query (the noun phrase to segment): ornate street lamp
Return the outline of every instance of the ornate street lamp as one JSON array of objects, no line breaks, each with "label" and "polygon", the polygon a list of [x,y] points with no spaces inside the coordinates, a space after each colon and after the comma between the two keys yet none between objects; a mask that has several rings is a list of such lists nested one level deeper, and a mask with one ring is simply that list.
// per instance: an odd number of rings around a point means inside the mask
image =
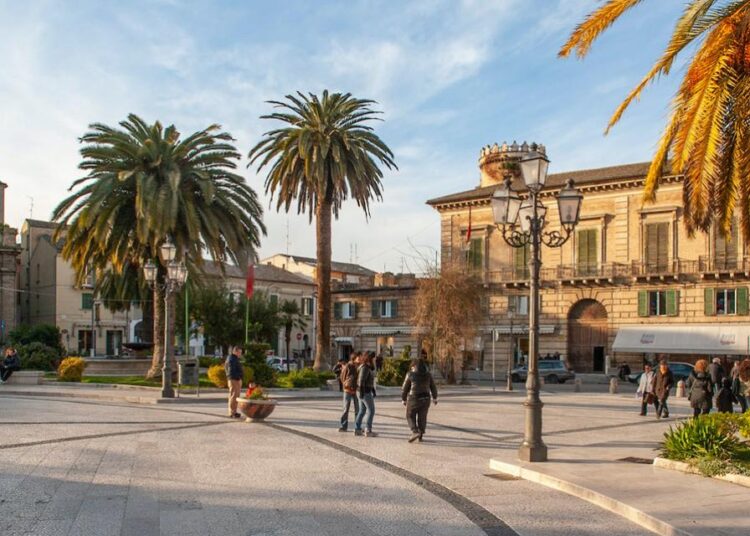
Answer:
[{"label": "ornate street lamp", "polygon": [[503,240],[514,248],[530,247],[529,352],[525,407],[526,411],[524,440],[519,449],[519,457],[522,461],[542,462],[547,460],[547,448],[542,439],[542,403],[539,394],[540,386],[538,369],[539,297],[540,248],[542,244],[552,247],[561,247],[569,238],[579,219],[582,196],[570,179],[557,195],[562,231],[557,230],[545,231],[547,209],[539,201],[539,195],[546,182],[549,161],[543,154],[532,152],[518,163],[529,195],[522,202],[519,195],[512,190],[510,178],[506,177],[504,184],[494,193],[491,201],[495,223],[502,232]]},{"label": "ornate street lamp", "polygon": [[172,376],[171,361],[172,347],[169,329],[169,295],[178,291],[186,283],[188,275],[187,268],[184,262],[176,262],[177,247],[167,238],[160,248],[161,264],[166,267],[166,273],[162,282],[158,283],[158,267],[150,258],[143,267],[143,277],[152,289],[159,289],[164,291],[164,336],[162,366],[162,398],[174,398],[174,390],[172,386]]}]

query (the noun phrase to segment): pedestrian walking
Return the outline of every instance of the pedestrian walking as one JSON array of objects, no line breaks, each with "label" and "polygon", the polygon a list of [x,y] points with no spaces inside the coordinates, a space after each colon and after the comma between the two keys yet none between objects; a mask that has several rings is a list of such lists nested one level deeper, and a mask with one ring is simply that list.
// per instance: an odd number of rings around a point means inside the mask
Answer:
[{"label": "pedestrian walking", "polygon": [[750,410],[750,359],[745,359],[740,363],[738,376],[739,382],[739,397],[742,397],[745,401],[745,411]]},{"label": "pedestrian walking", "polygon": [[[359,409],[355,421],[355,435],[360,436],[364,434],[367,437],[374,437],[378,435],[372,430],[375,408],[374,398],[376,394],[374,383],[375,379],[373,357],[368,353],[362,356],[360,365],[357,370],[357,393],[359,405]],[[365,424],[364,433],[362,426],[366,415],[367,419]]]},{"label": "pedestrian walking", "polygon": [[358,412],[357,383],[358,376],[357,369],[361,355],[357,352],[353,352],[350,356],[350,361],[342,366],[339,378],[339,382],[342,386],[343,394],[343,412],[340,418],[340,423],[339,432],[347,432],[349,419],[350,408],[352,408],[355,419]]},{"label": "pedestrian walking", "polygon": [[432,376],[429,371],[426,363],[420,359],[412,359],[410,369],[405,378],[402,388],[402,401],[406,408],[406,418],[412,434],[407,441],[411,443],[417,440],[422,443],[425,432],[428,412],[432,400],[437,405],[438,392]]},{"label": "pedestrian walking", "polygon": [[225,362],[225,369],[229,394],[228,395],[228,416],[231,418],[240,418],[241,416],[237,411],[237,399],[240,395],[244,375],[243,367],[240,359],[242,355],[242,349],[238,346],[234,346],[231,351]]},{"label": "pedestrian walking", "polygon": [[654,405],[655,411],[658,411],[657,399],[654,392],[655,374],[650,363],[646,363],[644,366],[644,370],[640,377],[637,395],[641,400],[641,407],[640,416],[646,416],[648,405]]},{"label": "pedestrian walking", "polygon": [[[339,386],[339,391],[343,391],[343,387],[341,377],[341,373],[343,368],[347,363],[347,359],[343,356],[338,359],[337,364],[333,367],[332,371],[336,376]],[[354,355],[355,351],[350,354],[350,357]]]},{"label": "pedestrian walking", "polygon": [[747,401],[742,390],[742,384],[739,377],[740,369],[740,360],[735,361],[730,373],[730,377],[732,382],[732,393],[739,404],[742,413],[746,412],[748,408]]},{"label": "pedestrian walking", "polygon": [[718,392],[722,386],[722,381],[725,376],[725,372],[721,363],[721,359],[717,357],[714,357],[710,365],[708,365],[708,372],[713,388],[713,393],[718,393]]},{"label": "pedestrian walking", "polygon": [[20,370],[21,366],[20,359],[14,347],[10,346],[5,349],[3,362],[0,366],[0,384],[5,383],[15,371]]},{"label": "pedestrian walking", "polygon": [[696,362],[693,370],[688,378],[686,386],[688,391],[688,399],[693,410],[693,416],[696,417],[702,414],[708,414],[711,409],[714,390],[711,376],[707,369],[709,366],[707,360],[701,359]]},{"label": "pedestrian walking", "polygon": [[735,396],[732,390],[732,381],[730,377],[725,377],[722,381],[722,386],[716,396],[716,403],[717,411],[723,413],[733,413],[733,403],[738,400]]},{"label": "pedestrian walking", "polygon": [[670,391],[674,384],[674,376],[669,368],[666,360],[661,360],[655,376],[654,391],[657,400],[656,415],[657,419],[669,417],[669,409],[667,403],[670,393]]}]

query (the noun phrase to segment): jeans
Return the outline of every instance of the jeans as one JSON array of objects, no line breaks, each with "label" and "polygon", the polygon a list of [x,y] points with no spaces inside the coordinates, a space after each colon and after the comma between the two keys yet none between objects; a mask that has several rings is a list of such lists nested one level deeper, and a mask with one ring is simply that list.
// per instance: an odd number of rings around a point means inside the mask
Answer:
[{"label": "jeans", "polygon": [[407,402],[406,411],[406,418],[410,428],[413,433],[417,433],[424,434],[426,429],[427,417],[428,411],[431,403],[430,398],[409,398]]},{"label": "jeans", "polygon": [[359,401],[359,410],[356,417],[355,424],[355,430],[360,431],[362,430],[362,423],[366,413],[367,415],[367,421],[365,427],[366,431],[372,431],[372,426],[375,408],[373,393],[368,393],[360,396]]},{"label": "jeans", "polygon": [[340,427],[347,430],[348,426],[350,408],[353,404],[353,410],[355,418],[358,413],[358,400],[356,394],[352,394],[344,392],[343,397],[343,413],[340,418]]},{"label": "jeans", "polygon": [[[647,415],[647,409],[648,405],[647,401],[648,393],[644,393],[642,396],[641,401],[641,415]],[[657,412],[658,412],[658,403],[655,397],[654,396],[652,404]]]},{"label": "jeans", "polygon": [[668,396],[670,395],[666,395],[663,399],[658,400],[656,403],[656,407],[657,417],[668,417],[669,413],[669,409],[667,404]]},{"label": "jeans", "polygon": [[0,380],[5,381],[7,381],[10,376],[11,376],[15,369],[11,367],[6,367],[2,365],[0,365]]}]

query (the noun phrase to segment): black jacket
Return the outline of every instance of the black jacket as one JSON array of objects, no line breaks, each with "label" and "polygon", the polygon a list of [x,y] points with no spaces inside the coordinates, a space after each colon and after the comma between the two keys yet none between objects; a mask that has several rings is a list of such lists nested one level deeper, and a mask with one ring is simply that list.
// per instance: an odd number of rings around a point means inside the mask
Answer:
[{"label": "black jacket", "polygon": [[419,371],[409,371],[406,376],[402,388],[402,400],[427,398],[431,397],[436,400],[438,396],[437,389],[431,374],[427,371]]},{"label": "black jacket", "polygon": [[654,389],[655,394],[659,400],[662,400],[669,396],[669,392],[674,384],[674,377],[671,370],[667,369],[666,373],[662,374],[660,369],[657,369],[656,373]]},{"label": "black jacket", "polygon": [[723,367],[720,364],[711,362],[708,367],[708,372],[710,376],[711,381],[714,385],[721,384],[722,381],[725,375]]},{"label": "black jacket", "polygon": [[374,383],[375,375],[371,368],[367,365],[360,365],[358,369],[357,386],[357,390],[359,395],[371,394],[375,393]]},{"label": "black jacket", "polygon": [[19,357],[17,353],[14,353],[5,357],[2,364],[5,368],[15,370],[19,370],[21,365]]},{"label": "black jacket", "polygon": [[225,363],[225,371],[228,379],[235,380],[243,380],[244,376],[243,368],[239,358],[235,354],[230,354]]},{"label": "black jacket", "polygon": [[692,372],[687,380],[688,396],[692,408],[709,409],[712,407],[713,386],[710,376],[703,372]]}]

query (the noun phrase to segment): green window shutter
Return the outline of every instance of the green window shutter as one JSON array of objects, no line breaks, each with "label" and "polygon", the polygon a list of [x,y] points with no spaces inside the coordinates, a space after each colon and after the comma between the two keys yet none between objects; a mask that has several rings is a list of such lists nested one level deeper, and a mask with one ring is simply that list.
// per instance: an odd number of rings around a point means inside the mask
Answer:
[{"label": "green window shutter", "polygon": [[93,307],[93,294],[89,293],[85,293],[81,295],[82,300],[81,303],[81,308],[85,310],[91,310]]},{"label": "green window shutter", "polygon": [[395,319],[398,315],[398,301],[396,300],[391,300],[391,317]]},{"label": "green window shutter", "polygon": [[514,248],[514,267],[515,277],[523,279],[529,277],[529,269],[528,265],[529,255],[529,248],[527,244],[526,246],[519,248]]},{"label": "green window shutter", "polygon": [[356,319],[357,317],[357,311],[356,302],[352,301],[350,304],[351,317],[352,319]]},{"label": "green window shutter", "polygon": [[736,314],[741,315],[748,315],[748,287],[737,287],[736,290]]},{"label": "green window shutter", "polygon": [[598,263],[598,230],[594,229],[587,229],[578,231],[577,238],[577,264],[578,272],[582,275],[589,275],[595,273]]},{"label": "green window shutter", "polygon": [[712,316],[716,315],[715,289],[711,288],[704,288],[704,312],[706,316]]},{"label": "green window shutter", "polygon": [[678,316],[679,294],[678,290],[671,289],[666,291],[665,295],[666,299],[666,312],[667,316]]},{"label": "green window shutter", "polygon": [[649,312],[648,306],[648,291],[642,290],[638,292],[638,317],[649,317],[648,310]]},{"label": "green window shutter", "polygon": [[380,314],[380,303],[382,303],[378,300],[373,300],[372,303],[372,318],[379,318]]},{"label": "green window shutter", "polygon": [[342,303],[340,302],[335,302],[333,307],[334,313],[334,318],[337,319],[341,319],[342,315]]}]

